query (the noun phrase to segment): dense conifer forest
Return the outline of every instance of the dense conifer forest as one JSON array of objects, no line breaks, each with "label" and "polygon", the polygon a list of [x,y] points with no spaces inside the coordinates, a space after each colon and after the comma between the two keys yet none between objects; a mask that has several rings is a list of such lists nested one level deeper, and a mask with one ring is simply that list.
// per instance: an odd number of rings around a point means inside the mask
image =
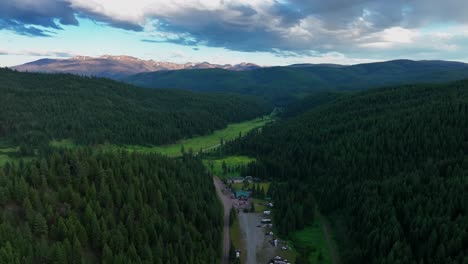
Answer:
[{"label": "dense conifer forest", "polygon": [[221,256],[222,208],[216,196],[211,177],[207,175],[201,162],[187,155],[180,159],[169,159],[157,155],[120,153],[100,153],[84,148],[78,150],[53,152],[36,161],[7,165],[0,169],[0,263],[196,263],[218,263]]},{"label": "dense conifer forest", "polygon": [[468,263],[468,80],[441,85],[412,85],[371,90],[323,101],[321,105],[313,104],[312,110],[269,126],[248,135],[242,139],[226,144],[225,151],[257,157],[257,162],[249,165],[250,175],[275,179],[273,189],[276,212],[274,218],[278,231],[286,237],[290,232],[303,228],[313,217],[313,209],[316,203],[324,214],[341,220],[345,234],[340,240],[343,263]]},{"label": "dense conifer forest", "polygon": [[47,143],[52,139],[70,138],[81,144],[94,144],[107,142],[121,144],[164,144],[188,137],[205,134],[224,127],[229,123],[255,118],[267,112],[265,105],[246,97],[220,94],[197,94],[175,90],[154,90],[140,88],[106,79],[83,77],[65,74],[43,74],[21,73],[6,69],[0,69],[0,103],[2,107],[0,113],[0,136],[12,139],[18,144],[22,144],[27,147]]}]

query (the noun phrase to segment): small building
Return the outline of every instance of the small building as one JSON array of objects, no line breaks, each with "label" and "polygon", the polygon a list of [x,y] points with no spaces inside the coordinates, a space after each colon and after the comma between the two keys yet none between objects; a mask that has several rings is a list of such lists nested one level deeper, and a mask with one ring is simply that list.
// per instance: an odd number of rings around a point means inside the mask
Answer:
[{"label": "small building", "polygon": [[238,190],[240,191],[236,191],[235,194],[236,198],[239,199],[248,199],[250,196],[250,192],[242,190]]},{"label": "small building", "polygon": [[246,176],[244,177],[232,177],[227,179],[227,182],[232,184],[237,183],[243,183],[245,181],[249,181],[247,182],[252,183],[254,180],[252,176]]},{"label": "small building", "polygon": [[233,178],[229,178],[228,181],[230,183],[243,183],[244,179],[243,177],[231,177]]}]

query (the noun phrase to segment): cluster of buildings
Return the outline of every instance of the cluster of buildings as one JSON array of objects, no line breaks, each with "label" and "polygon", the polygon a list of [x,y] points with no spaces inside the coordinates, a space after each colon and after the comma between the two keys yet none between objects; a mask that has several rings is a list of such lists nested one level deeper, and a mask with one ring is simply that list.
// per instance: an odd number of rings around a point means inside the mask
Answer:
[{"label": "cluster of buildings", "polygon": [[227,182],[230,183],[234,184],[235,183],[243,183],[244,181],[248,181],[250,183],[254,181],[254,178],[251,176],[247,176],[243,177],[234,177],[228,178]]}]

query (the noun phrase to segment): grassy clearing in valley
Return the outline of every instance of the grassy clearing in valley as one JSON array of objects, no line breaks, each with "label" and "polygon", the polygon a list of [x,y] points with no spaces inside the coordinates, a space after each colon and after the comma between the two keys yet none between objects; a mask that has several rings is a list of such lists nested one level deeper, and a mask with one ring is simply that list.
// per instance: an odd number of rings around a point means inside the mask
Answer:
[{"label": "grassy clearing in valley", "polygon": [[[271,183],[269,182],[257,182],[253,183],[248,183],[246,189],[250,189],[251,188],[255,185],[259,186],[259,187],[264,189],[265,193],[267,193],[269,189]],[[233,183],[232,186],[233,190],[238,191],[238,190],[242,190],[244,187],[244,183]]]},{"label": "grassy clearing in valley", "polygon": [[[252,162],[256,159],[246,156],[228,156],[223,158],[211,159],[204,159],[203,162],[208,170],[213,174],[222,178],[232,177],[236,177],[241,176],[240,172],[237,168],[245,166]],[[223,161],[228,169],[228,170],[225,174],[222,167]]]},{"label": "grassy clearing in valley", "polygon": [[254,204],[255,212],[258,213],[262,213],[267,210],[271,210],[272,209],[264,205],[267,201],[259,199],[252,199],[252,201]]},{"label": "grassy clearing in valley", "polygon": [[[159,146],[136,146],[128,145],[122,146],[111,144],[107,144],[96,146],[104,150],[115,151],[121,150],[136,151],[142,153],[159,153],[167,156],[174,157],[180,156],[182,147],[188,152],[191,148],[195,153],[201,150],[206,151],[215,148],[220,144],[221,140],[228,141],[234,139],[242,134],[242,135],[256,128],[261,127],[273,120],[269,117],[262,118],[258,118],[240,123],[230,124],[225,129],[217,130],[210,134],[182,140],[174,144]],[[51,146],[61,148],[73,148],[77,146],[73,141],[69,139],[57,141],[51,141]]]},{"label": "grassy clearing in valley", "polygon": [[0,139],[0,166],[2,166],[8,162],[14,162],[16,159],[17,161],[18,152],[18,148],[14,146],[8,142],[2,139]]},{"label": "grassy clearing in valley", "polygon": [[[12,162],[14,160],[8,155],[4,154],[0,154],[0,166],[2,166],[8,162]],[[3,153],[1,149],[0,152],[1,153]]]},{"label": "grassy clearing in valley", "polygon": [[150,151],[155,151],[163,154],[169,156],[180,156],[182,147],[188,152],[191,148],[195,153],[201,150],[206,151],[215,148],[221,144],[221,140],[226,141],[234,139],[240,135],[242,135],[256,128],[264,126],[264,125],[272,120],[268,118],[258,118],[253,120],[252,120],[234,124],[230,124],[227,128],[215,131],[209,135],[201,136],[183,140],[175,144],[150,148]]},{"label": "grassy clearing in valley", "polygon": [[[297,231],[291,235],[292,241],[297,252],[308,252],[307,258],[310,264],[324,264],[333,263],[331,258],[330,251],[324,231],[324,227],[323,225],[325,220],[321,214],[317,210],[314,222],[310,225],[301,230]],[[332,243],[335,243],[332,238]]]}]

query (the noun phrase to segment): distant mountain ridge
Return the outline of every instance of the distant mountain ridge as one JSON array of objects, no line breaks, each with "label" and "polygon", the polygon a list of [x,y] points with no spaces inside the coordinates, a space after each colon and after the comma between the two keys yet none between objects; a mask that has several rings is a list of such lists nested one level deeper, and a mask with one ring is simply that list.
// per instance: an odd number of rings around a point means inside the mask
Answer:
[{"label": "distant mountain ridge", "polygon": [[182,64],[149,60],[144,60],[129,56],[117,56],[106,55],[98,57],[77,56],[67,59],[42,59],[35,61],[12,67],[11,68],[19,71],[28,72],[55,73],[70,73],[79,75],[105,77],[118,80],[131,75],[139,73],[188,69],[212,69],[216,68],[234,71],[242,71],[260,68],[258,65],[250,63],[242,63],[233,65],[229,64],[212,64],[208,62],[192,63],[191,62]]},{"label": "distant mountain ridge", "polygon": [[446,61],[428,61],[395,60],[382,62],[350,65],[316,64],[305,64],[275,67],[265,67],[248,71],[228,71],[221,69],[182,70],[178,71],[154,72],[136,74],[122,80],[138,86],[153,88],[174,88],[202,92],[224,92],[257,96],[268,100],[277,105],[285,105],[297,99],[318,91],[342,91],[359,90],[392,85],[397,85],[413,83],[438,83],[464,79],[468,79],[468,64],[460,62]]}]

